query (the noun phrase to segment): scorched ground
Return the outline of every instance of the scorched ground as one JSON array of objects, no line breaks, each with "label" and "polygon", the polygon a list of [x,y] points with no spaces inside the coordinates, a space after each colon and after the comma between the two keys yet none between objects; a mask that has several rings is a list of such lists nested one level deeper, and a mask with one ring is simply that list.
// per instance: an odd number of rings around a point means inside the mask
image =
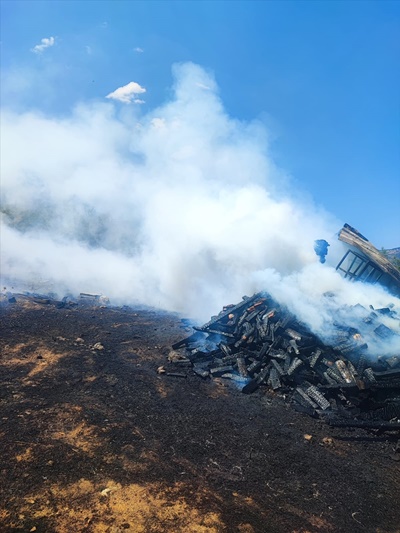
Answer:
[{"label": "scorched ground", "polygon": [[221,380],[203,380],[189,372],[186,379],[157,373],[157,367],[168,365],[167,356],[171,344],[188,334],[178,316],[145,309],[103,307],[92,301],[59,307],[51,300],[37,300],[17,295],[15,304],[4,299],[1,305],[1,408],[0,441],[1,473],[0,530],[28,532],[224,532],[254,533],[321,532],[400,532],[400,471],[398,433],[381,434],[375,431],[333,428],[293,410],[283,399],[261,389],[251,396],[242,395],[235,385]]}]

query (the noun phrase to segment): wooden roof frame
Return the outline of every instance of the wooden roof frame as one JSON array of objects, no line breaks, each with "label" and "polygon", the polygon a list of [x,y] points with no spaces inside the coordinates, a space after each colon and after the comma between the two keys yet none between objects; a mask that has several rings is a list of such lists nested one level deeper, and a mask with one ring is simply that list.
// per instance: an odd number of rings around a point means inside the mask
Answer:
[{"label": "wooden roof frame", "polygon": [[358,249],[365,256],[379,269],[390,277],[391,282],[395,284],[400,291],[400,272],[370,241],[354,228],[345,223],[338,236],[339,240]]}]

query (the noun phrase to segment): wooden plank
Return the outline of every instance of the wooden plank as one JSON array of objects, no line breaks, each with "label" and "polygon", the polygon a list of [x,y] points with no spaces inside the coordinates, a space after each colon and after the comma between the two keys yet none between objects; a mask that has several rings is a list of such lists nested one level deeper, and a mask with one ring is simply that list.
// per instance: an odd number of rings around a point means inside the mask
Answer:
[{"label": "wooden plank", "polygon": [[388,259],[367,239],[360,233],[349,225],[345,224],[339,234],[339,240],[353,246],[359,250],[372,262],[386,274],[388,274],[398,287],[400,288],[400,273]]}]

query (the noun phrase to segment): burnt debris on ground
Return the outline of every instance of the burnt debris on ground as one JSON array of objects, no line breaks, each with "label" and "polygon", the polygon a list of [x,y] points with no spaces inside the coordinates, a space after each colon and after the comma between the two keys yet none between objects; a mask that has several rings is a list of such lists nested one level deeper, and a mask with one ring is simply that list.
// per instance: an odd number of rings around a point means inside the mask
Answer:
[{"label": "burnt debris on ground", "polygon": [[[400,429],[400,355],[381,356],[373,358],[369,355],[368,347],[358,329],[340,323],[336,324],[334,338],[330,345],[325,344],[291,313],[265,293],[258,293],[250,297],[244,297],[240,303],[224,307],[222,311],[201,327],[196,327],[192,335],[175,343],[168,359],[181,371],[168,373],[182,376],[189,369],[202,378],[218,377],[233,381],[245,393],[252,393],[262,385],[281,394],[292,403],[296,410],[324,419],[332,425],[374,428],[383,430]],[[394,310],[389,307],[380,309],[366,309],[358,304],[356,308],[363,330],[367,329],[372,337],[383,346],[386,340],[395,338],[399,335],[380,321],[384,317],[398,318]]]}]

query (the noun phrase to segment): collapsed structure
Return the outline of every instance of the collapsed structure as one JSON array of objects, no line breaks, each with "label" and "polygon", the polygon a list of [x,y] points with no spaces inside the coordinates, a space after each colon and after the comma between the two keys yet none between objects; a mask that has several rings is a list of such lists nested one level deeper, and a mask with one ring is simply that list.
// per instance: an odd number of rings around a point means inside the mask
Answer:
[{"label": "collapsed structure", "polygon": [[[189,367],[201,378],[217,377],[235,382],[243,393],[252,393],[261,386],[267,386],[270,391],[282,394],[291,401],[296,409],[312,416],[325,418],[331,425],[387,429],[400,429],[400,353],[384,352],[387,344],[400,346],[400,334],[383,323],[389,317],[400,325],[400,317],[392,306],[379,309],[352,306],[346,311],[354,314],[360,327],[336,321],[330,342],[323,341],[302,322],[264,291],[249,297],[245,296],[238,304],[225,306],[222,311],[201,327],[195,327],[195,333],[173,345],[169,360],[181,368]],[[336,269],[354,281],[384,282],[396,295],[400,289],[400,274],[364,236],[346,224],[339,235],[339,239],[349,244],[349,249]],[[364,334],[383,350],[379,356],[371,356]],[[183,373],[169,373],[178,376]]]},{"label": "collapsed structure", "polygon": [[343,242],[347,245],[348,249],[336,268],[345,277],[353,281],[361,281],[371,283],[379,283],[384,286],[393,294],[400,297],[400,272],[370,241],[354,228],[345,223],[339,234],[339,240]]},{"label": "collapsed structure", "polygon": [[[226,306],[219,314],[201,327],[195,327],[195,333],[173,345],[174,350],[185,348],[183,352],[172,357],[174,364],[181,367],[191,366],[195,374],[204,378],[219,377],[233,381],[239,386],[243,393],[252,393],[262,385],[266,385],[273,391],[284,393],[297,409],[310,415],[324,417],[332,424],[387,429],[400,427],[400,423],[395,421],[400,417],[400,356],[370,358],[367,345],[358,330],[341,324],[336,325],[336,343],[328,347],[293,315],[266,293],[258,293],[250,297],[245,297],[239,304]],[[381,322],[380,318],[389,315],[395,318],[395,312],[388,308],[368,310],[358,306],[357,312],[363,314],[362,322],[377,339],[385,340],[398,335]]]}]

